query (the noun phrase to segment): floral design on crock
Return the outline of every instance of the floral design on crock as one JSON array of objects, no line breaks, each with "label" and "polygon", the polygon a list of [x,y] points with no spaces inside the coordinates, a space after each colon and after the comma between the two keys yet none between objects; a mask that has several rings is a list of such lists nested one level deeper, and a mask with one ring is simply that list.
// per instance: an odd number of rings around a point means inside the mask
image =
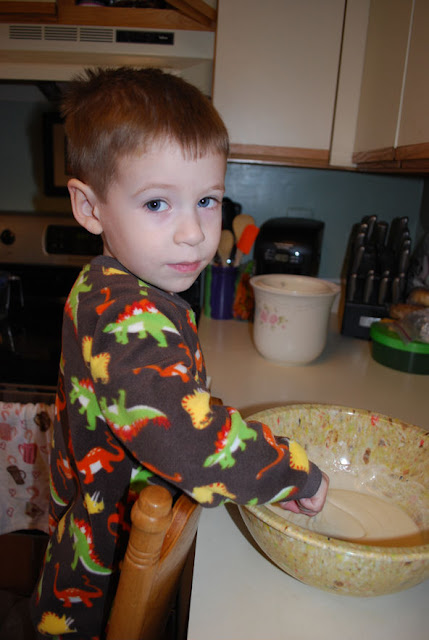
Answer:
[{"label": "floral design on crock", "polygon": [[259,312],[258,320],[263,324],[268,325],[272,329],[279,328],[284,329],[288,320],[284,315],[279,315],[276,308],[274,307],[271,309],[268,305],[264,304],[262,308]]}]

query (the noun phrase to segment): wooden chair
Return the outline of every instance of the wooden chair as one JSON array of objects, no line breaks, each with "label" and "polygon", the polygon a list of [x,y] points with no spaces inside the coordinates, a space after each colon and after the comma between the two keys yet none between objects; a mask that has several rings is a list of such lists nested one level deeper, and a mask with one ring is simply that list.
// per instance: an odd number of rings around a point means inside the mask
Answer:
[{"label": "wooden chair", "polygon": [[[182,493],[172,508],[172,497],[164,487],[153,485],[142,490],[132,510],[132,527],[108,627],[107,640],[161,640],[166,637],[166,624],[177,595],[182,574],[196,535],[201,506]],[[189,605],[190,586],[185,600]]]}]

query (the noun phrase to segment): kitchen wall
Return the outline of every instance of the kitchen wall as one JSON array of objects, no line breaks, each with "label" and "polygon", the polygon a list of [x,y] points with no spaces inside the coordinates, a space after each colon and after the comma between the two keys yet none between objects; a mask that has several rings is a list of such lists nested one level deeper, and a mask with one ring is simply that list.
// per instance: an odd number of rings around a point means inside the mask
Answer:
[{"label": "kitchen wall", "polygon": [[[280,216],[311,217],[326,222],[319,276],[339,279],[349,233],[352,225],[366,215],[376,214],[380,220],[391,221],[394,217],[407,215],[410,219],[410,228],[413,240],[429,229],[429,181],[419,177],[365,174],[348,171],[307,169],[229,162],[226,181],[226,195],[242,204],[244,212],[253,215],[259,226],[268,218]],[[52,108],[35,86],[23,88],[20,84],[11,89],[0,84],[0,186],[1,194],[0,210],[70,211],[68,199],[48,197],[43,194],[43,162],[42,113]]]},{"label": "kitchen wall", "polygon": [[424,182],[423,178],[360,173],[348,171],[309,169],[230,163],[227,170],[226,193],[230,198],[241,203],[244,212],[253,215],[259,225],[268,218],[282,216],[308,217],[325,221],[325,227],[319,276],[336,279],[340,276],[345,250],[352,225],[366,215],[376,214],[379,220],[390,222],[394,217],[409,215],[411,235],[413,239],[421,235],[423,228],[429,229],[429,184],[425,203],[423,202]]}]

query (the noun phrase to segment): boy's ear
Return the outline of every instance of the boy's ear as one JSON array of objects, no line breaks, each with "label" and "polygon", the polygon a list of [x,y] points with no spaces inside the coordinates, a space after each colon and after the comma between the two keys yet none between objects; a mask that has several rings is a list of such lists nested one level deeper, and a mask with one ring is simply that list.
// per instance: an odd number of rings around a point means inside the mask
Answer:
[{"label": "boy's ear", "polygon": [[68,180],[68,186],[73,214],[79,224],[93,234],[98,235],[102,233],[103,229],[98,217],[98,199],[89,185],[75,178]]}]

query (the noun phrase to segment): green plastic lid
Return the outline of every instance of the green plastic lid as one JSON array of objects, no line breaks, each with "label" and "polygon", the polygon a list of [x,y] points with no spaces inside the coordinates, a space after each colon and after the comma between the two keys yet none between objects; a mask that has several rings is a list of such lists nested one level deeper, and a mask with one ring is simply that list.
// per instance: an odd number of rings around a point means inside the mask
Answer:
[{"label": "green plastic lid", "polygon": [[373,347],[372,352],[373,358],[378,362],[386,366],[409,373],[429,374],[429,344],[416,341],[405,343],[395,331],[389,326],[390,322],[376,322],[371,325],[370,332]]},{"label": "green plastic lid", "polygon": [[370,334],[371,338],[379,342],[385,346],[408,352],[416,353],[429,354],[429,344],[416,341],[405,343],[395,331],[390,327],[388,322],[376,322],[371,325]]}]

